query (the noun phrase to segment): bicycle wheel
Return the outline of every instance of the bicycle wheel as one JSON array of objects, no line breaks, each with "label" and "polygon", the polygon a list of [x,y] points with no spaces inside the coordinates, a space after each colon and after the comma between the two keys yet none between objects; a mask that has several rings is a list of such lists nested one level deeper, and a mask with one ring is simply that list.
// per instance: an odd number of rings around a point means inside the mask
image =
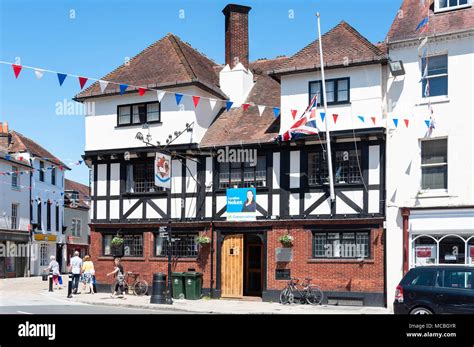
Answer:
[{"label": "bicycle wheel", "polygon": [[289,290],[290,289],[286,288],[282,290],[280,294],[280,303],[284,305],[289,303]]},{"label": "bicycle wheel", "polygon": [[319,287],[314,286],[307,288],[307,293],[306,300],[308,304],[315,305],[319,305],[323,302],[324,295],[322,291]]},{"label": "bicycle wheel", "polygon": [[148,284],[147,282],[143,280],[139,280],[134,284],[133,288],[135,295],[140,296],[145,295],[147,292],[148,288]]}]

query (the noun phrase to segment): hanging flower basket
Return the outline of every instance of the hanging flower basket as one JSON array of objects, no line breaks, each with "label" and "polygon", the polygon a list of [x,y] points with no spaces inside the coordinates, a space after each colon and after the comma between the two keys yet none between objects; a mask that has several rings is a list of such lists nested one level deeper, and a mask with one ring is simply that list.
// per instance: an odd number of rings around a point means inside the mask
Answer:
[{"label": "hanging flower basket", "polygon": [[285,247],[292,247],[293,245],[294,238],[290,235],[287,234],[282,236],[278,239],[281,244]]},{"label": "hanging flower basket", "polygon": [[117,257],[123,257],[124,253],[124,240],[122,237],[116,236],[112,239],[111,244],[111,252],[112,256]]},{"label": "hanging flower basket", "polygon": [[211,242],[211,241],[210,237],[206,236],[198,236],[197,239],[197,243],[201,246],[205,246],[210,244]]}]

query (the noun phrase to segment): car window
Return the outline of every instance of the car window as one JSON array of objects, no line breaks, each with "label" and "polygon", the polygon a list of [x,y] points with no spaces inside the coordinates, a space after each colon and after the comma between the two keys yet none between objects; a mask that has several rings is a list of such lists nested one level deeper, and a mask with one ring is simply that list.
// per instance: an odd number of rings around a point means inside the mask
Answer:
[{"label": "car window", "polygon": [[432,271],[420,271],[409,284],[409,285],[418,286],[433,286],[434,284],[434,272]]},{"label": "car window", "polygon": [[439,285],[446,288],[467,289],[473,289],[473,276],[471,270],[451,270],[449,269],[444,271],[443,281]]}]

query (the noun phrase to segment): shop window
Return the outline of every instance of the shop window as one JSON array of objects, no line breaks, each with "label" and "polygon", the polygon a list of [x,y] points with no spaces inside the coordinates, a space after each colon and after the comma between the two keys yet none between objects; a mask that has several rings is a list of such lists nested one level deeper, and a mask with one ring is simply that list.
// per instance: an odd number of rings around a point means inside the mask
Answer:
[{"label": "shop window", "polygon": [[170,251],[173,257],[182,258],[193,258],[197,257],[198,253],[198,246],[197,241],[198,233],[189,233],[185,234],[181,233],[172,234],[172,240],[171,247],[168,241],[168,236],[164,234],[155,234],[155,255],[159,257],[163,257],[168,256]]},{"label": "shop window", "polygon": [[416,239],[414,245],[414,255],[415,265],[418,266],[428,265],[432,265],[436,264],[437,254],[437,247],[436,242],[432,238],[423,236]]},{"label": "shop window", "polygon": [[322,232],[313,232],[313,258],[370,258],[370,232],[356,232],[330,232],[326,233]]},{"label": "shop window", "polygon": [[[124,256],[131,257],[143,257],[143,234],[130,234],[128,235],[121,235],[124,239]],[[112,256],[111,249],[111,241],[115,235],[103,235],[103,256]]]},{"label": "shop window", "polygon": [[439,264],[465,264],[465,243],[463,239],[459,237],[454,237],[450,236],[442,239],[439,243]]},{"label": "shop window", "polygon": [[448,172],[447,151],[447,139],[438,139],[436,140],[426,140],[421,142],[421,153],[422,185],[422,189],[426,190],[431,189],[447,189],[447,176]]},{"label": "shop window", "polygon": [[257,156],[257,163],[254,167],[248,162],[241,162],[231,163],[225,162],[219,163],[219,189],[224,189],[228,188],[241,187],[267,187],[266,176],[266,156]]}]

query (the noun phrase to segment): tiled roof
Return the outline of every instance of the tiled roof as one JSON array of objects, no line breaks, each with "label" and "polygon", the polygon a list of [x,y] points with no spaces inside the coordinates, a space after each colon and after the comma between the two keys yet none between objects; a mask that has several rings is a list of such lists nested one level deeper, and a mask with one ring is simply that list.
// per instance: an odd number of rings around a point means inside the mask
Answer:
[{"label": "tiled roof", "polygon": [[11,131],[10,134],[12,135],[11,144],[8,150],[11,153],[28,152],[32,155],[37,157],[44,158],[44,160],[48,161],[54,164],[62,166],[66,169],[70,170],[70,168],[50,152],[31,139],[15,131]]},{"label": "tiled roof", "polygon": [[[332,67],[345,66],[355,64],[378,62],[388,59],[386,53],[377,46],[371,43],[356,30],[346,22],[342,21],[335,27],[322,36],[323,56],[325,66]],[[315,40],[293,56],[284,64],[272,72],[277,74],[281,74],[301,71],[312,70],[320,68],[319,40]]]},{"label": "tiled roof", "polygon": [[[417,25],[428,15],[428,2],[422,7],[420,0],[404,0],[394,20],[387,36],[387,42],[391,42],[415,39],[420,36],[420,32],[416,31]],[[430,1],[429,14],[429,23],[424,35],[435,35],[446,34],[470,29],[474,29],[474,7],[470,7],[456,10],[434,13],[434,1]]]},{"label": "tiled roof", "polygon": [[[126,64],[122,65],[101,79],[112,82],[147,87],[151,89],[158,88],[173,87],[173,86],[192,83],[197,84],[216,95],[221,97],[226,98],[225,94],[219,89],[219,79],[214,69],[217,64],[196,50],[176,36],[172,34],[169,34],[154,43],[134,57]],[[96,82],[77,95],[75,99],[81,101],[89,97],[107,95],[119,93],[119,85],[109,83],[103,94],[101,91],[99,83]],[[134,90],[130,88],[126,91]]]},{"label": "tiled roof", "polygon": [[287,56],[269,60],[260,60],[250,63],[250,68],[254,74],[255,83],[247,98],[246,103],[268,106],[260,117],[257,106],[250,106],[245,112],[242,107],[231,109],[228,113],[224,110],[216,119],[207,131],[201,141],[200,146],[206,147],[258,143],[263,143],[272,141],[279,131],[279,120],[274,117],[273,107],[279,107],[280,103],[280,83],[276,80],[265,73],[265,71],[276,68],[287,61]]},{"label": "tiled roof", "polygon": [[89,204],[85,201],[89,201],[90,197],[90,191],[89,187],[83,184],[67,179],[65,179],[65,206],[70,207],[72,201],[69,196],[67,192],[72,191],[78,192],[80,200],[76,201],[76,206],[89,209]]}]

